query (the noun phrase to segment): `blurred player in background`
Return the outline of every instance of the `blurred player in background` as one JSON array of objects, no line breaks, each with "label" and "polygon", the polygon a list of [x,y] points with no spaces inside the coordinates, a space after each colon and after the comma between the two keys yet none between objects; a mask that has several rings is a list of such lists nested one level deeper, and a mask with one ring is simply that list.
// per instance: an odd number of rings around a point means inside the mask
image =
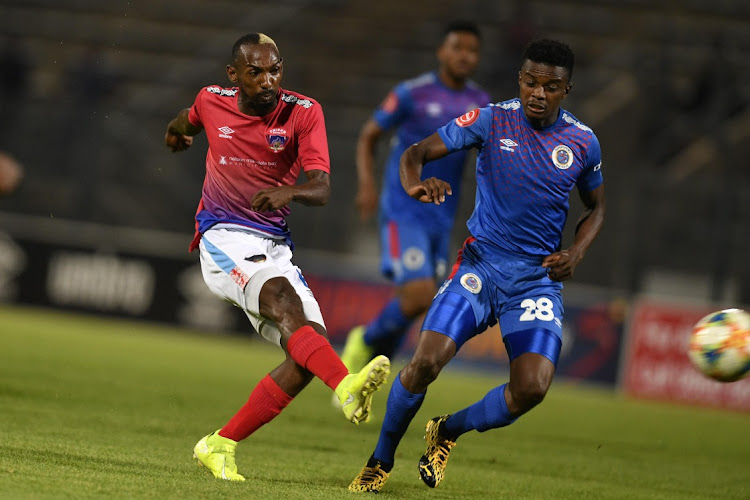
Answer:
[{"label": "blurred player in background", "polygon": [[[200,248],[200,259],[204,279],[213,293],[243,309],[258,334],[285,350],[286,359],[255,387],[245,405],[220,429],[202,438],[194,448],[194,457],[218,478],[243,481],[234,461],[237,443],[277,416],[315,375],[336,392],[346,418],[355,423],[368,420],[372,394],[384,383],[389,371],[389,359],[381,355],[356,374],[350,374],[329,343],[320,309],[299,268],[293,265],[290,232],[285,220],[292,201],[311,206],[325,205],[330,193],[328,144],[322,109],[315,100],[280,87],[283,71],[283,62],[274,40],[260,32],[242,36],[233,46],[231,63],[227,67],[227,76],[236,87],[208,86],[199,92],[192,107],[182,110],[168,126],[164,142],[173,151],[182,151],[192,145],[194,135],[205,129],[209,145],[202,196],[196,216],[196,235],[190,249]],[[304,170],[308,181],[295,185],[300,170]]]},{"label": "blurred player in background", "polygon": [[0,196],[4,196],[9,195],[14,192],[19,185],[23,177],[23,170],[19,162],[9,154],[0,152]]},{"label": "blurred player in background", "polygon": [[[399,177],[399,159],[407,147],[425,138],[449,120],[490,102],[489,95],[469,79],[476,69],[480,59],[480,31],[474,23],[454,22],[444,29],[442,42],[437,49],[438,69],[399,84],[391,91],[374,114],[363,126],[357,145],[356,162],[359,181],[356,201],[362,221],[374,215],[379,202],[379,218],[381,245],[381,271],[397,286],[395,296],[368,325],[355,327],[349,334],[341,358],[350,370],[358,370],[376,355],[392,356],[401,345],[413,321],[426,311],[437,289],[437,280],[443,278],[446,270],[452,229],[458,204],[458,196],[441,205],[426,206],[408,196],[403,190]],[[425,177],[439,174],[459,192],[467,152],[459,151],[425,167]],[[374,157],[376,144],[386,130],[396,128],[394,141],[385,169],[382,190],[379,198],[374,173]]]},{"label": "blurred player in background", "polygon": [[[416,351],[411,361],[395,379],[388,398],[387,411],[376,448],[365,466],[348,488],[353,491],[380,491],[393,466],[396,447],[424,399],[428,386],[466,341],[498,322],[510,360],[510,381],[489,391],[483,399],[453,414],[433,418],[426,425],[427,448],[419,463],[420,477],[431,488],[442,482],[449,454],[459,436],[474,429],[480,432],[509,425],[543,400],[552,381],[561,348],[563,311],[560,283],[570,277],[603,225],[605,208],[600,146],[593,131],[559,106],[570,90],[574,56],[568,45],[547,39],[531,43],[524,53],[518,79],[520,98],[472,111],[445,125],[427,139],[409,147],[401,158],[400,172],[404,188],[411,197],[425,203],[442,205],[452,193],[452,185],[438,177],[420,180],[424,164],[458,150],[477,148],[477,191],[474,211],[468,223],[470,233],[448,279],[443,283],[425,318]],[[578,222],[572,246],[561,251],[561,238],[569,207],[568,194],[576,187],[587,210]]]}]

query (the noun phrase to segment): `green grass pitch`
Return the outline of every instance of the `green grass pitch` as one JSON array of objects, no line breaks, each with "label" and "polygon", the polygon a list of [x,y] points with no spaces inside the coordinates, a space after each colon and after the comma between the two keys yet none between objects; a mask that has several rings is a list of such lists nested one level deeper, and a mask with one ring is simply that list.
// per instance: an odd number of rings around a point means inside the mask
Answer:
[{"label": "green grass pitch", "polygon": [[[0,498],[290,498],[319,499],[354,498],[346,489],[373,449],[384,411],[388,387],[376,395],[374,421],[355,427],[330,406],[330,390],[316,380],[281,415],[238,447],[237,462],[247,482],[229,483],[215,479],[191,460],[192,447],[201,436],[221,426],[245,401],[255,383],[281,360],[281,352],[262,341],[249,338],[205,335],[166,326],[2,306],[0,318]],[[505,381],[505,374],[467,373],[448,368],[430,389],[428,396],[399,448],[396,465],[381,497],[399,499],[504,499],[637,499],[750,498],[750,415],[628,400],[607,390],[587,388],[556,381],[544,403],[509,428],[462,436],[452,454],[444,483],[432,491],[419,481],[416,464],[423,450],[424,423],[433,416],[456,410],[482,397],[490,388]]]}]

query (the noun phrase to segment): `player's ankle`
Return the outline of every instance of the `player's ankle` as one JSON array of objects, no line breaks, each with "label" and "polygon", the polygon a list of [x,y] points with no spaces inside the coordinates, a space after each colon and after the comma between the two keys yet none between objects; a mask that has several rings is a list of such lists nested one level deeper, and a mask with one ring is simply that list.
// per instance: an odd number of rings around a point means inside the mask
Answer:
[{"label": "player's ankle", "polygon": [[459,435],[453,435],[449,432],[446,427],[446,423],[447,419],[442,421],[441,421],[438,427],[438,436],[442,439],[455,442],[458,439]]},{"label": "player's ankle", "polygon": [[366,467],[373,467],[380,466],[381,469],[388,473],[392,470],[394,464],[390,463],[387,463],[377,459],[373,455],[369,458]]}]

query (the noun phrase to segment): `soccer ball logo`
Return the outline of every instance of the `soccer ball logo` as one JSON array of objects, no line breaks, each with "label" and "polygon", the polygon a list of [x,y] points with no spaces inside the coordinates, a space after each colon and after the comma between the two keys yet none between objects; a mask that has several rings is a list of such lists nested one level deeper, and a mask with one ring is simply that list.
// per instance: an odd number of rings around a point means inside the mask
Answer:
[{"label": "soccer ball logo", "polygon": [[693,329],[688,350],[689,358],[695,367],[708,377],[723,382],[731,382],[741,379],[750,372],[750,314],[740,309],[727,309],[709,314],[696,323]]}]

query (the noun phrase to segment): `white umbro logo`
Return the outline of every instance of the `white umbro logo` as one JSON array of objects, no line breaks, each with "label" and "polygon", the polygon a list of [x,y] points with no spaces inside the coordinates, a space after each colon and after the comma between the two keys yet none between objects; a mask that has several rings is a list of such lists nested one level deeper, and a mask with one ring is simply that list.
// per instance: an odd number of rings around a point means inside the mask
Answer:
[{"label": "white umbro logo", "polygon": [[219,127],[218,130],[222,133],[218,135],[220,136],[219,137],[231,139],[233,137],[229,134],[233,134],[235,131],[229,127],[227,126],[222,126],[224,127]]},{"label": "white umbro logo", "polygon": [[499,142],[503,145],[499,147],[505,151],[514,152],[514,147],[518,147],[520,145],[511,139],[504,138],[499,140]]}]

